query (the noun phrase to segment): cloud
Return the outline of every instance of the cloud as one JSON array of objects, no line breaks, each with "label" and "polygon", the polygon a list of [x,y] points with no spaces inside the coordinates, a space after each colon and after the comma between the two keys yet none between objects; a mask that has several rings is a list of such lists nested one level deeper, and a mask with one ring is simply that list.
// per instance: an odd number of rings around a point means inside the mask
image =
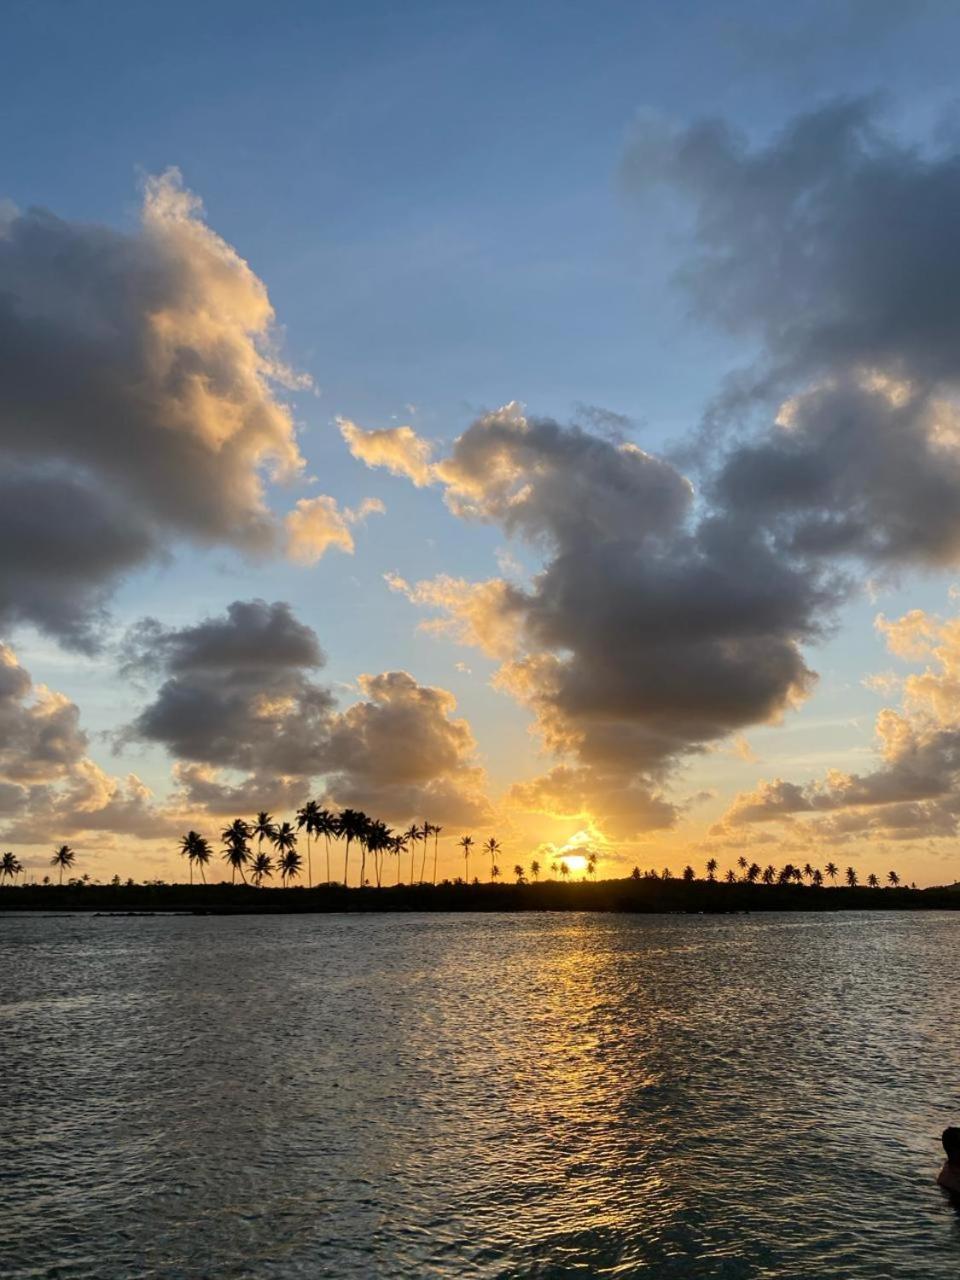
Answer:
[{"label": "cloud", "polygon": [[126,640],[127,670],[158,670],[164,678],[155,696],[126,730],[123,739],[160,743],[177,759],[254,773],[307,776],[320,771],[333,703],[331,692],[311,677],[326,662],[314,632],[295,618],[288,604],[253,601],[231,603],[225,615],[178,629],[166,629],[153,619],[144,620]]},{"label": "cloud", "polygon": [[338,422],[341,433],[353,456],[370,466],[384,467],[394,474],[405,476],[419,487],[432,483],[434,478],[431,460],[432,450],[430,444],[419,437],[409,425],[376,430],[365,430],[348,419],[340,418]]},{"label": "cloud", "polygon": [[225,614],[174,630],[147,618],[131,631],[124,646],[125,671],[159,678],[159,687],[122,736],[123,742],[140,741],[163,745],[175,760],[176,807],[185,812],[196,806],[214,813],[288,807],[302,800],[316,783],[334,805],[364,808],[393,822],[429,817],[435,821],[476,821],[490,813],[483,772],[476,760],[476,746],[467,721],[455,716],[456,701],[448,691],[420,684],[405,671],[358,677],[359,699],[341,712],[330,689],[315,678],[325,659],[314,631],[294,617],[289,605],[255,600],[232,602]]},{"label": "cloud", "polygon": [[338,716],[331,729],[328,752],[332,772],[326,785],[339,806],[361,806],[397,821],[416,813],[440,822],[468,824],[487,822],[492,814],[485,793],[485,776],[476,762],[476,745],[467,721],[454,716],[457,701],[449,691],[419,684],[409,673],[396,671],[358,678],[362,699]]},{"label": "cloud", "polygon": [[729,449],[709,487],[712,500],[748,528],[763,525],[779,548],[794,556],[852,558],[891,569],[907,564],[950,565],[960,558],[960,423],[955,400],[960,380],[960,261],[955,251],[955,228],[960,212],[960,172],[952,149],[907,145],[882,130],[874,100],[843,100],[797,118],[765,145],[752,147],[720,120],[678,129],[647,121],[638,131],[627,157],[628,179],[639,188],[664,183],[693,211],[693,246],[681,276],[703,316],[727,330],[756,339],[760,351],[753,367],[735,372],[709,409],[706,426],[749,428],[776,405],[775,421]]},{"label": "cloud", "polygon": [[28,620],[74,645],[90,647],[107,597],[119,578],[183,538],[199,545],[226,545],[254,555],[279,549],[282,531],[266,504],[264,480],[296,476],[302,464],[290,411],[276,392],[300,385],[274,354],[274,314],[264,285],[234,250],[204,223],[199,203],[173,170],[147,182],[139,228],[129,233],[65,221],[40,208],[8,217],[0,241],[0,541],[0,628]]},{"label": "cloud", "polygon": [[925,671],[909,675],[902,683],[903,708],[883,708],[876,720],[876,738],[880,762],[874,770],[861,774],[832,769],[822,778],[803,784],[778,779],[761,782],[754,790],[736,796],[717,828],[718,832],[760,823],[788,822],[809,818],[808,833],[821,840],[845,840],[874,833],[895,839],[950,836],[956,834],[960,809],[960,619],[942,621],[917,609],[892,622],[880,616],[877,623],[892,653],[912,661],[928,661]]},{"label": "cloud", "polygon": [[365,498],[358,509],[341,512],[335,500],[327,495],[311,499],[301,499],[286,517],[287,551],[291,558],[302,564],[314,564],[332,546],[352,555],[355,546],[351,528],[373,514],[384,514],[384,504],[376,498]]},{"label": "cloud", "polygon": [[[618,791],[627,797],[639,829],[661,825],[672,811],[659,794],[665,773],[684,757],[750,724],[774,721],[806,695],[814,680],[801,655],[801,643],[818,635],[821,617],[839,596],[839,590],[815,567],[797,564],[775,550],[762,530],[742,530],[722,509],[697,517],[690,483],[670,465],[627,443],[592,436],[579,427],[526,418],[514,404],[476,420],[432,469],[447,504],[459,517],[494,523],[541,549],[544,565],[524,587],[497,578],[476,584],[447,576],[411,585],[395,574],[387,581],[413,601],[440,614],[426,625],[479,648],[501,661],[495,683],[533,709],[542,741],[574,769],[581,797],[590,784],[596,804],[622,829],[624,804],[613,802]],[[545,793],[556,789],[550,775],[540,784]]]},{"label": "cloud", "polygon": [[155,804],[150,790],[132,773],[122,780],[109,775],[87,756],[88,737],[81,727],[79,709],[68,697],[33,681],[9,647],[0,643],[0,830],[4,840],[34,843],[96,830],[141,835],[157,835],[169,829],[168,817]]}]

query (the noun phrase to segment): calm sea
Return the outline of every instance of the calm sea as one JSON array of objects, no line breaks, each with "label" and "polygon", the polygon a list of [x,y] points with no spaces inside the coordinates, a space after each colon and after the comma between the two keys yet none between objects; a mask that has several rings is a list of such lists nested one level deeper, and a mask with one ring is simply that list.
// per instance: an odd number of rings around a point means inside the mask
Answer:
[{"label": "calm sea", "polygon": [[943,1124],[960,1122],[960,914],[862,914],[700,918],[569,915],[183,918],[0,917],[0,1275],[101,1280],[196,1277],[624,1277],[956,1280],[960,1268],[960,1216],[934,1184]]}]

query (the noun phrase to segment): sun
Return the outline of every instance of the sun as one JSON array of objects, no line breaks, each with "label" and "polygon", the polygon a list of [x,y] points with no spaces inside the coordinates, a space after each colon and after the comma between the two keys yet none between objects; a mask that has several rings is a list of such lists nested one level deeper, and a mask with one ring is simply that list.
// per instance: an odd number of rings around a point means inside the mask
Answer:
[{"label": "sun", "polygon": [[579,874],[585,872],[587,867],[587,860],[585,856],[581,854],[562,855],[562,860],[567,866],[572,874]]}]

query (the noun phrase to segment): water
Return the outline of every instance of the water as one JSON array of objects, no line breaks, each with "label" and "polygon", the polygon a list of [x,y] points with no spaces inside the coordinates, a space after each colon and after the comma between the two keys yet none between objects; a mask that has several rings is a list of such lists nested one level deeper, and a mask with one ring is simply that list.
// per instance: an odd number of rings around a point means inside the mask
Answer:
[{"label": "water", "polygon": [[703,918],[569,915],[111,919],[0,917],[0,1275],[101,1280],[198,1277],[678,1277],[956,1280],[960,1258],[960,1216],[934,1184],[942,1126],[960,1120],[956,1010],[960,961],[955,914],[864,914]]}]

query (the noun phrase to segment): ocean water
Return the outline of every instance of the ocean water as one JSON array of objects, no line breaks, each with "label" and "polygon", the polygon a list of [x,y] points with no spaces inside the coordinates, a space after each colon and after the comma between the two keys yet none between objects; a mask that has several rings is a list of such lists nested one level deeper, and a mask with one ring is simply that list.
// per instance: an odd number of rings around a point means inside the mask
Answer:
[{"label": "ocean water", "polygon": [[0,1276],[110,1279],[198,1277],[624,1277],[956,1280],[960,1267],[960,1213],[935,1185],[942,1126],[960,1122],[958,914],[854,913],[701,918],[568,915],[431,915],[150,918],[0,916]]}]

